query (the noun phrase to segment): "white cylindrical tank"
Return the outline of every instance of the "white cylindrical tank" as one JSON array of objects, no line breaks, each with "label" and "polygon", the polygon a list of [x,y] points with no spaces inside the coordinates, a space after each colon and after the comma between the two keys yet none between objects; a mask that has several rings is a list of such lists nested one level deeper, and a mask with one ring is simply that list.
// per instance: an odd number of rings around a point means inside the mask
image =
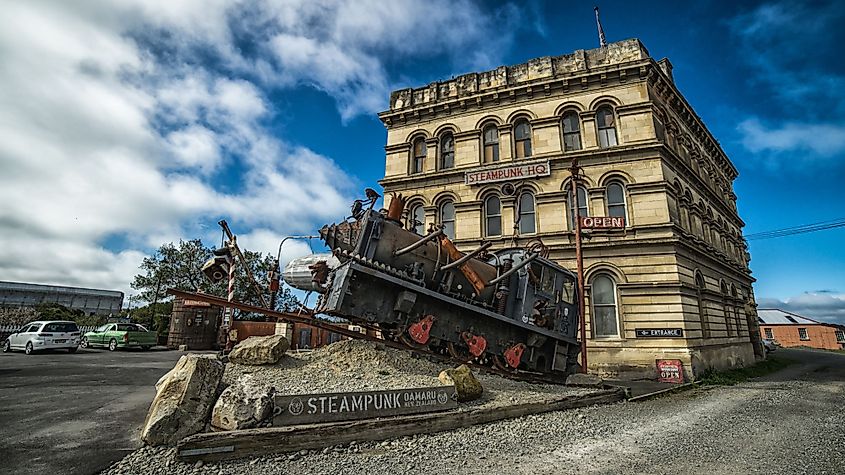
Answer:
[{"label": "white cylindrical tank", "polygon": [[312,273],[309,267],[320,261],[325,261],[329,269],[332,270],[337,267],[340,263],[338,259],[330,253],[325,253],[321,254],[314,254],[291,260],[285,267],[283,274],[283,280],[289,285],[297,289],[308,291],[319,291],[318,286],[312,280]]}]

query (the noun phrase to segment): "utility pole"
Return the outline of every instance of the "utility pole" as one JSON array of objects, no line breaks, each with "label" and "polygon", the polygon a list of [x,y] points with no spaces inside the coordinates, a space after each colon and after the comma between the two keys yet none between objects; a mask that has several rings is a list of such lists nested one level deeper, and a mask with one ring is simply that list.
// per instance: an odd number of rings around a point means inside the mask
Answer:
[{"label": "utility pole", "polygon": [[585,291],[584,278],[581,223],[578,199],[578,186],[581,176],[581,170],[577,162],[577,158],[573,158],[570,172],[572,177],[570,190],[575,230],[575,238],[578,296],[579,318],[580,334],[581,372],[587,374],[586,320],[585,315]]}]

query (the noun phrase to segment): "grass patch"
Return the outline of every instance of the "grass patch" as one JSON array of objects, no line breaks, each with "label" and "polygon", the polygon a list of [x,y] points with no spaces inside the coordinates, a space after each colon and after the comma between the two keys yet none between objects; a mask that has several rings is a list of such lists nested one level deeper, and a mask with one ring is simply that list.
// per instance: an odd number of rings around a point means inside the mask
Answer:
[{"label": "grass patch", "polygon": [[769,356],[766,360],[749,367],[734,369],[723,371],[708,370],[702,375],[701,380],[702,384],[707,385],[734,385],[746,381],[751,378],[760,377],[781,370],[796,362],[791,359],[775,356]]}]

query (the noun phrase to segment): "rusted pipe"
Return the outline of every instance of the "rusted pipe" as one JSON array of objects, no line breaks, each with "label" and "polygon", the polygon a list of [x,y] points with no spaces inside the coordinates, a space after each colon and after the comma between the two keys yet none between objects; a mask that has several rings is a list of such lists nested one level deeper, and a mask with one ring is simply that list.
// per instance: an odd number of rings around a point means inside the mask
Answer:
[{"label": "rusted pipe", "polygon": [[404,248],[398,250],[394,252],[394,256],[400,256],[411,251],[420,247],[427,242],[432,240],[443,234],[444,230],[441,228],[421,238],[416,242]]},{"label": "rusted pipe", "polygon": [[478,254],[492,246],[492,242],[486,242],[478,248],[465,255],[459,259],[445,265],[441,267],[441,270],[448,270],[461,265],[477,255]]}]

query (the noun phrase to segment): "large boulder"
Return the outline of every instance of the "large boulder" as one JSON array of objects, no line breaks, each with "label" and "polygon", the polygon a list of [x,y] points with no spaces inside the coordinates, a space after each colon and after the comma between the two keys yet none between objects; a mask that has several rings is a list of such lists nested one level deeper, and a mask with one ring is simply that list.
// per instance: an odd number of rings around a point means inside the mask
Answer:
[{"label": "large boulder", "polygon": [[216,429],[229,430],[247,429],[255,426],[260,422],[270,416],[273,411],[275,388],[259,382],[251,375],[245,375],[224,390],[216,402],[212,411],[211,425]]},{"label": "large boulder", "polygon": [[572,386],[589,387],[602,388],[604,383],[601,377],[593,374],[575,373],[568,376],[566,381],[566,385]]},{"label": "large boulder", "polygon": [[458,396],[458,401],[463,402],[471,401],[479,398],[483,391],[482,385],[475,377],[469,367],[464,364],[456,368],[444,370],[439,374],[438,379],[445,385],[454,385]]},{"label": "large boulder", "polygon": [[181,439],[204,429],[216,397],[216,392],[223,374],[223,364],[213,355],[188,354],[181,357],[173,369],[161,378],[156,385],[156,395],[151,405],[142,430],[141,437],[142,441],[149,445],[173,445]]},{"label": "large boulder", "polygon": [[235,363],[249,365],[276,364],[289,347],[289,342],[283,335],[271,335],[269,336],[256,336],[250,337],[238,343],[228,355],[229,361]]}]

